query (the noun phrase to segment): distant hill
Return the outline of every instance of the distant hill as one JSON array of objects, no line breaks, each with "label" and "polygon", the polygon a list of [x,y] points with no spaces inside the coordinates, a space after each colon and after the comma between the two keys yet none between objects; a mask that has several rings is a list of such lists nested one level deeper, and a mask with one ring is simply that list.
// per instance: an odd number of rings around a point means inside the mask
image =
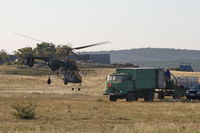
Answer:
[{"label": "distant hill", "polygon": [[88,52],[81,52],[85,54],[87,53],[94,54],[110,54],[111,59],[111,63],[128,63],[126,62],[132,63],[136,65],[144,66],[161,67],[169,68],[170,67],[179,67],[180,63],[191,63],[195,71],[200,71],[200,50],[186,50],[178,49],[160,48],[141,48],[137,49],[125,50],[121,50],[113,51],[115,50],[110,51],[106,51]]}]

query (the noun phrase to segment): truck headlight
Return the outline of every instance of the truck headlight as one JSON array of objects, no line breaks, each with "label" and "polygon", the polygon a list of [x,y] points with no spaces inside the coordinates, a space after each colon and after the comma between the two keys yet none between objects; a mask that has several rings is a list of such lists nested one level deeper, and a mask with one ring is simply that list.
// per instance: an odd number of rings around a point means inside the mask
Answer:
[{"label": "truck headlight", "polygon": [[111,88],[112,86],[112,84],[110,82],[108,85],[108,88]]}]

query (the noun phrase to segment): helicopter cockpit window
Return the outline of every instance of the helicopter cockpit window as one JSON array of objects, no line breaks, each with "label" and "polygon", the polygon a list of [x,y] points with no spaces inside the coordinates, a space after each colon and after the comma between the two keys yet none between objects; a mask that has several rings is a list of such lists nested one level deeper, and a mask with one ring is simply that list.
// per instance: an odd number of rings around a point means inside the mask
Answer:
[{"label": "helicopter cockpit window", "polygon": [[109,77],[108,75],[107,81],[124,81],[128,79],[128,76],[124,75],[110,75]]}]

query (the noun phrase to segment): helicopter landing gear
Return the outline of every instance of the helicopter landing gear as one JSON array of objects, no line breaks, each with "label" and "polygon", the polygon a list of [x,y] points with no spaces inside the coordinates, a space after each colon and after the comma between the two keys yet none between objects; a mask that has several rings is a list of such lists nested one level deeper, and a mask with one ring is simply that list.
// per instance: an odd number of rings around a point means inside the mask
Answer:
[{"label": "helicopter landing gear", "polygon": [[51,84],[51,78],[49,77],[47,81],[47,84]]},{"label": "helicopter landing gear", "polygon": [[51,76],[53,72],[51,71],[49,75],[48,76],[47,84],[51,84],[52,81],[51,80],[50,76]]},{"label": "helicopter landing gear", "polygon": [[68,83],[67,79],[65,79],[64,82],[65,85],[69,84]]},{"label": "helicopter landing gear", "polygon": [[81,83],[79,83],[78,91],[82,90],[81,89]]},{"label": "helicopter landing gear", "polygon": [[77,89],[79,91],[82,89],[80,88],[72,88],[72,91],[76,91],[74,90]]},{"label": "helicopter landing gear", "polygon": [[81,84],[79,84],[79,87],[76,87],[74,82],[74,87],[72,89],[73,92],[76,88],[79,92],[81,89]]}]

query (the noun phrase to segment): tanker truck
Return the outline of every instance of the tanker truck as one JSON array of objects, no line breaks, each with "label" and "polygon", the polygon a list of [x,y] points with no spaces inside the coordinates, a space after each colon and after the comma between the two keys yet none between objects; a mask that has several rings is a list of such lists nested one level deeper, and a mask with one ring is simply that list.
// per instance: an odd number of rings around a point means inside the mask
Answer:
[{"label": "tanker truck", "polygon": [[143,98],[145,102],[150,102],[154,100],[154,94],[157,93],[159,99],[164,99],[165,96],[171,96],[174,98],[179,98],[185,96],[186,89],[189,89],[181,85],[180,86],[177,82],[177,78],[168,70],[161,69],[161,68],[140,67],[138,68],[117,68],[115,72],[107,77],[106,84],[106,88],[103,94],[107,96],[109,96],[110,101],[115,101],[118,99],[126,99],[127,102],[136,101],[140,98]]}]

